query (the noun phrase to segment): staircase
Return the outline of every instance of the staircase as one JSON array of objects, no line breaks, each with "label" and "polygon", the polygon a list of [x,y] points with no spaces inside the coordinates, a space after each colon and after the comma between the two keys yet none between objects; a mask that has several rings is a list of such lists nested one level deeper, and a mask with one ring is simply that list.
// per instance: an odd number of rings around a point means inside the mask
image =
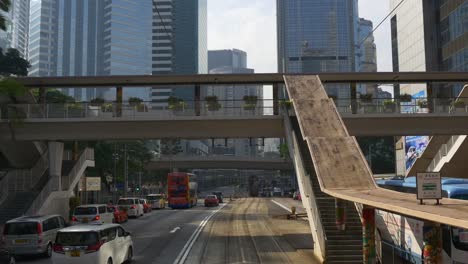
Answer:
[{"label": "staircase", "polygon": [[346,202],[346,230],[342,231],[338,230],[336,225],[335,198],[328,195],[321,191],[320,187],[314,168],[307,144],[303,141],[298,122],[296,117],[291,117],[291,122],[292,128],[298,140],[299,149],[306,172],[310,177],[313,193],[314,194],[320,220],[324,230],[325,242],[325,263],[363,263],[363,255],[362,228],[361,219],[353,202]]},{"label": "staircase", "polygon": [[40,178],[36,185],[31,189],[27,191],[19,191],[8,194],[5,201],[0,204],[0,225],[4,224],[8,220],[19,217],[25,214],[29,207],[40,192],[47,182],[48,178],[48,170],[46,170]]}]

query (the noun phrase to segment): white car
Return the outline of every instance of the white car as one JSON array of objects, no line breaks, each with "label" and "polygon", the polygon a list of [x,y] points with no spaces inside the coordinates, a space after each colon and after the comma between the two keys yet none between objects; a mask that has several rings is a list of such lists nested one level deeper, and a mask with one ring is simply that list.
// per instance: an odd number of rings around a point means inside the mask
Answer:
[{"label": "white car", "polygon": [[107,205],[103,204],[89,204],[87,205],[83,205],[76,207],[73,214],[71,223],[72,225],[79,224],[99,224],[114,223],[114,215],[111,210],[107,208]]},{"label": "white car", "polygon": [[138,198],[120,198],[118,202],[118,206],[126,209],[129,217],[131,216],[140,217],[138,216],[143,216],[144,212],[144,208],[142,203],[140,203],[140,199]]},{"label": "white car", "polygon": [[55,264],[81,264],[85,263],[102,264],[115,264],[128,263],[132,261],[134,249],[133,248],[133,242],[130,233],[124,230],[124,228],[118,224],[105,224],[101,225],[78,225],[65,228],[60,230],[57,234],[55,242],[53,246],[52,261]]}]

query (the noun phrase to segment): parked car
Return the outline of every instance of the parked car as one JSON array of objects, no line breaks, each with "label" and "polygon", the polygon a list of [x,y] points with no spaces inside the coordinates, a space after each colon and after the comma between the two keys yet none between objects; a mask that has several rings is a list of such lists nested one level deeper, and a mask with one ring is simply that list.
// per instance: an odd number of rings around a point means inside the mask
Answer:
[{"label": "parked car", "polygon": [[219,201],[216,195],[210,195],[206,196],[206,197],[204,201],[206,207],[211,206],[217,206],[219,205]]},{"label": "parked car", "polygon": [[128,215],[126,211],[126,209],[122,208],[121,209],[117,206],[113,205],[108,205],[108,211],[109,211],[113,212],[114,216],[114,222],[117,223],[122,223],[128,221]]},{"label": "parked car", "polygon": [[136,217],[143,216],[144,212],[144,209],[143,204],[140,203],[140,199],[138,198],[120,198],[118,202],[119,208],[126,208],[128,216],[132,216]]},{"label": "parked car", "polygon": [[145,199],[140,199],[140,202],[143,206],[143,212],[145,213],[149,213],[152,209],[152,207],[150,203]]},{"label": "parked car", "polygon": [[109,264],[114,263],[118,264],[132,261],[134,249],[131,234],[118,224],[104,224],[102,225],[80,225],[64,228],[58,232],[53,248],[52,260],[54,264],[81,264],[85,263],[102,264]]},{"label": "parked car", "polygon": [[16,259],[15,259],[14,255],[13,255],[5,248],[0,248],[0,264],[14,264],[16,263]]},{"label": "parked car", "polygon": [[81,205],[75,208],[72,218],[72,224],[82,224],[80,223],[89,224],[97,224],[114,223],[114,212],[108,209],[107,205],[103,204],[89,204],[87,205]]},{"label": "parked car", "polygon": [[213,195],[216,195],[217,199],[218,197],[219,203],[223,203],[223,196],[222,192],[212,192]]},{"label": "parked car", "polygon": [[4,227],[2,240],[4,241],[6,249],[13,255],[32,255],[41,254],[45,256],[50,257],[52,253],[52,244],[56,237],[57,231],[65,227],[66,225],[64,218],[58,215],[40,215],[36,216],[24,216],[7,221]]},{"label": "parked car", "polygon": [[152,209],[162,209],[166,207],[166,199],[164,194],[148,194],[146,198],[151,205]]}]

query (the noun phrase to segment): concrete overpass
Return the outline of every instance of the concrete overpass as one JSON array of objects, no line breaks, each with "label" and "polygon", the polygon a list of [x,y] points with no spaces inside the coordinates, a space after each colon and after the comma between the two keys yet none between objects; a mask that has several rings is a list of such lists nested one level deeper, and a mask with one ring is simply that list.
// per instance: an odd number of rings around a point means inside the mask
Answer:
[{"label": "concrete overpass", "polygon": [[[219,115],[207,115],[197,116],[193,114],[178,116],[166,110],[150,110],[146,112],[118,117],[114,117],[112,114],[103,116],[87,115],[46,118],[30,116],[21,120],[19,124],[10,126],[5,119],[0,122],[0,140],[11,140],[13,135],[16,140],[26,141],[49,140],[95,140],[118,139],[150,139],[173,138],[195,139],[216,138],[248,138],[253,137],[280,138],[284,137],[283,119],[281,115],[263,115],[263,109],[258,114],[244,113],[230,114],[223,116],[221,111]],[[362,114],[341,113],[342,118],[350,135],[355,136],[392,136],[415,135],[443,135],[468,134],[468,112],[461,113],[408,114],[390,113]]]},{"label": "concrete overpass", "polygon": [[175,168],[184,169],[226,169],[271,170],[293,170],[294,168],[291,159],[275,158],[253,157],[223,156],[224,155],[207,155],[209,156],[204,156],[162,157],[151,161],[144,167],[148,170],[154,170]]}]

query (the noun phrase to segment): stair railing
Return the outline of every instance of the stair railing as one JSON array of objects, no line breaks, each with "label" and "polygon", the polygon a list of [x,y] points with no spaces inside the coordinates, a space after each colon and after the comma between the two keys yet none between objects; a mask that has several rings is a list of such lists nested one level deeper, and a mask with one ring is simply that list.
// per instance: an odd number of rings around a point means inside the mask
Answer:
[{"label": "stair railing", "polygon": [[303,175],[302,179],[306,180],[304,183],[305,192],[307,192],[303,194],[303,199],[307,199],[309,204],[309,208],[311,212],[309,216],[313,221],[313,225],[316,229],[311,231],[317,233],[316,239],[323,259],[327,258],[326,257],[326,250],[327,239],[323,225],[321,220],[320,215],[310,179],[310,175],[308,175],[305,169],[301,154],[300,155],[298,141],[293,129],[292,128],[290,118],[288,114],[284,114],[284,120],[286,135],[286,139],[288,147],[289,152],[297,173]]},{"label": "stair railing", "polygon": [[[54,190],[55,186],[53,179],[49,179],[43,189],[42,189],[29,208],[26,213],[28,215],[37,214],[43,205]],[[73,179],[78,178],[77,175],[82,168],[85,163],[89,160],[94,160],[94,150],[90,148],[86,148],[82,153],[71,171],[68,176],[68,179],[72,178]],[[69,187],[67,191],[71,191]]]}]

